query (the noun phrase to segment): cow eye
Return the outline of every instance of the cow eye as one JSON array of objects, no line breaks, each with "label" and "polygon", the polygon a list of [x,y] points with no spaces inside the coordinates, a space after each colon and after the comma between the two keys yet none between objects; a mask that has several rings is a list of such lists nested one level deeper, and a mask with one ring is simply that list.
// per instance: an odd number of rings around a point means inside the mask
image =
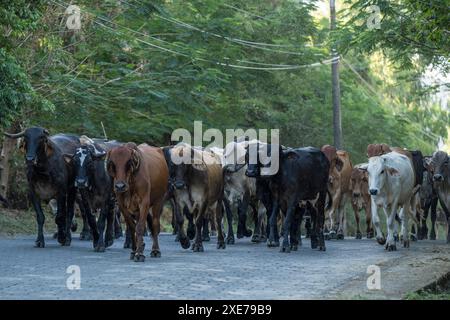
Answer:
[{"label": "cow eye", "polygon": [[380,173],[380,174],[384,174],[384,170],[383,169]]}]

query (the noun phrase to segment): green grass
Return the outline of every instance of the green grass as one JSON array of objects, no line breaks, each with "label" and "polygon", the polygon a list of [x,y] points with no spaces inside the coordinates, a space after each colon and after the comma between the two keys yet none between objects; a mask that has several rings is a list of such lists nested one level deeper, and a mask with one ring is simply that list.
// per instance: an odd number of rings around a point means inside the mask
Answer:
[{"label": "green grass", "polygon": [[444,292],[434,292],[428,291],[422,290],[424,291],[409,293],[405,296],[405,300],[450,300],[450,291]]}]

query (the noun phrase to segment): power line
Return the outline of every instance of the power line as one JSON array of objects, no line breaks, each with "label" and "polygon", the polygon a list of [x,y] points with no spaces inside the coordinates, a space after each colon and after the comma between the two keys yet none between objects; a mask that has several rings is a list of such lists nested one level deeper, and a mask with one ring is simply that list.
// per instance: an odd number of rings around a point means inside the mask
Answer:
[{"label": "power line", "polygon": [[[136,37],[133,38],[139,42],[147,45],[159,50],[186,57],[196,60],[210,63],[222,66],[240,69],[255,70],[267,71],[290,70],[300,69],[304,68],[313,67],[330,64],[339,59],[339,57],[335,57],[318,62],[304,65],[291,65],[269,64],[272,67],[259,67],[238,65],[233,63],[225,63],[218,61],[214,61],[203,58],[197,57],[193,57],[187,54],[183,53],[160,46],[154,44]],[[101,20],[119,27],[127,30],[134,33],[153,38],[166,43],[170,43],[168,42],[148,35],[143,33],[121,25],[117,23],[111,21],[95,14],[91,13],[94,17]],[[94,24],[95,23],[118,34],[124,34],[119,31],[114,29],[104,24],[94,20]],[[52,0],[48,0],[62,7],[66,7],[62,4],[68,5],[62,1],[63,4],[57,2]],[[248,61],[243,63],[249,63]]]}]

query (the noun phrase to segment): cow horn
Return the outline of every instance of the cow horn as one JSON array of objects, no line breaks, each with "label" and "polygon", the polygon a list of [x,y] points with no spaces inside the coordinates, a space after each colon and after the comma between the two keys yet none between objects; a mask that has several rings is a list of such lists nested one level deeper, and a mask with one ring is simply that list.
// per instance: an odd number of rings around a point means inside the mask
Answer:
[{"label": "cow horn", "polygon": [[4,135],[12,139],[16,139],[22,137],[24,135],[25,131],[24,129],[24,131],[17,133],[13,134],[5,132],[4,131]]}]

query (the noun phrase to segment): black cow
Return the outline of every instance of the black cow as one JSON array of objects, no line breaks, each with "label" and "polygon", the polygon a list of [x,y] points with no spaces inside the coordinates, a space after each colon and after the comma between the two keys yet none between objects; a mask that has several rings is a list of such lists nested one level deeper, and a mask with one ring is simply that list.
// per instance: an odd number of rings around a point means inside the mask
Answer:
[{"label": "black cow", "polygon": [[35,210],[38,227],[38,235],[35,244],[36,247],[45,247],[43,228],[45,219],[41,204],[41,200],[48,201],[52,199],[57,199],[57,213],[55,219],[58,229],[58,242],[63,245],[69,246],[71,242],[71,233],[70,228],[74,213],[74,204],[76,192],[74,184],[74,177],[72,168],[66,164],[63,158],[63,154],[74,154],[76,149],[79,145],[79,141],[78,137],[73,135],[59,134],[51,136],[46,129],[39,127],[31,127],[19,133],[15,134],[4,133],[7,136],[12,139],[23,137],[23,148],[25,152],[25,157],[27,168],[27,178],[29,186],[29,196]]},{"label": "black cow", "polygon": [[[186,205],[183,209],[183,215],[182,215],[177,212],[178,209],[175,202],[174,193],[174,188],[175,166],[171,159],[171,155],[170,151],[175,146],[171,145],[162,148],[169,172],[168,189],[166,198],[170,203],[172,210],[172,223],[173,229],[176,235],[175,242],[180,240],[179,230],[178,226],[183,225],[184,221],[184,215],[188,220],[188,225],[186,233],[190,240],[194,239],[195,235],[195,225],[193,221],[193,217]],[[205,234],[205,229],[209,238],[208,221],[205,219],[206,228],[202,230]],[[203,236],[203,242],[205,239]]]},{"label": "black cow", "polygon": [[[78,147],[74,155],[65,155],[65,160],[74,167],[75,179],[75,186],[80,193],[92,234],[93,234],[95,251],[100,252],[105,251],[105,247],[112,246],[114,237],[113,234],[114,220],[114,204],[112,180],[106,171],[104,161],[106,155],[106,151],[97,149],[90,145],[83,145]],[[98,220],[98,224],[96,224],[94,215],[91,213],[100,210],[100,214]],[[107,221],[106,235],[104,237],[105,223]],[[88,220],[93,218],[93,222]]]},{"label": "black cow", "polygon": [[[296,250],[298,245],[298,233],[303,213],[299,205],[302,200],[317,200],[315,206],[310,205],[309,211],[312,217],[313,225],[311,232],[311,248],[319,247],[319,250],[325,250],[325,244],[323,232],[325,203],[328,190],[327,186],[330,164],[326,157],[319,149],[310,147],[293,149],[282,149],[280,145],[256,144],[256,159],[251,160],[251,145],[246,156],[246,162],[248,166],[246,173],[248,177],[255,177],[269,180],[269,187],[272,198],[272,210],[269,222],[270,230],[268,246],[277,245],[279,241],[277,233],[277,215],[280,208],[285,216],[283,228],[283,242],[281,252],[290,252],[291,249]],[[275,160],[278,160],[278,168],[277,172],[262,173],[263,169],[273,166]],[[271,160],[261,160],[261,156],[265,156]]]}]

